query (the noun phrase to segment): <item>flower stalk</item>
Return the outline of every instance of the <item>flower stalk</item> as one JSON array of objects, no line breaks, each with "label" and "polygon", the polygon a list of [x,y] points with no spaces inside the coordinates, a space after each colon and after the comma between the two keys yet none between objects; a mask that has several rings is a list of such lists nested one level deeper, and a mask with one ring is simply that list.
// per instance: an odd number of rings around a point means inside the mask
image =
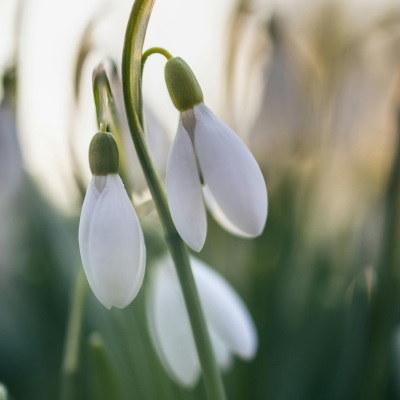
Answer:
[{"label": "flower stalk", "polygon": [[199,297],[190,265],[187,248],[180,237],[173,223],[164,192],[150,157],[144,140],[143,117],[142,84],[141,80],[142,72],[142,59],[143,44],[154,0],[137,0],[133,5],[126,31],[122,62],[122,78],[125,106],[132,138],[160,219],[163,226],[167,244],[175,265],[183,293],[203,374],[207,395],[210,400],[220,400],[225,399],[225,394],[221,376],[217,366]]},{"label": "flower stalk", "polygon": [[124,150],[122,152],[122,133],[121,122],[119,119],[114,96],[105,70],[103,64],[99,64],[93,72],[93,92],[96,111],[97,121],[101,131],[102,124],[105,131],[108,128],[113,135],[118,147],[120,164],[119,173],[128,193],[132,192],[130,182],[127,176],[127,163]]},{"label": "flower stalk", "polygon": [[143,75],[143,72],[144,66],[147,60],[150,56],[154,54],[158,54],[162,55],[168,60],[174,57],[168,52],[168,51],[163,48],[159,47],[152,47],[145,51],[142,56],[141,69],[143,70],[141,71]]}]

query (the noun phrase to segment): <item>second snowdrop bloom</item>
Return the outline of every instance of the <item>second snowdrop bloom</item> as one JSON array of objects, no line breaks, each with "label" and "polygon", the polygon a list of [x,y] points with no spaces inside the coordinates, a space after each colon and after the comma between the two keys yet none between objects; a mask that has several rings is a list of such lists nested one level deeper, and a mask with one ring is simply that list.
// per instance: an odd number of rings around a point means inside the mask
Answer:
[{"label": "second snowdrop bloom", "polygon": [[[152,269],[147,306],[147,318],[153,344],[160,359],[168,374],[178,383],[188,387],[195,386],[200,376],[200,365],[186,307],[176,273],[170,258],[165,256]],[[206,264],[195,258],[191,258],[193,273],[210,336],[211,341],[219,367],[224,371],[231,366],[234,354],[245,360],[253,358],[257,350],[258,342],[256,330],[249,312],[240,297],[228,282],[214,270]]]},{"label": "second snowdrop bloom", "polygon": [[79,245],[83,266],[89,283],[94,293],[100,302],[109,309],[113,306],[120,308],[127,306],[136,296],[142,284],[145,270],[146,255],[143,234],[136,214],[118,174],[118,150],[114,139],[110,133],[100,132],[94,136],[90,145],[89,156],[91,170],[93,175],[86,194],[81,214],[79,229]]},{"label": "second snowdrop bloom", "polygon": [[167,85],[173,102],[181,113],[178,129],[168,161],[166,179],[167,195],[172,217],[182,239],[195,251],[200,251],[204,245],[207,229],[207,221],[204,200],[215,218],[223,227],[232,233],[244,237],[255,237],[262,233],[267,217],[267,192],[264,179],[256,160],[241,139],[204,104],[202,91],[192,71],[181,58],[172,58],[167,62],[165,72]]}]

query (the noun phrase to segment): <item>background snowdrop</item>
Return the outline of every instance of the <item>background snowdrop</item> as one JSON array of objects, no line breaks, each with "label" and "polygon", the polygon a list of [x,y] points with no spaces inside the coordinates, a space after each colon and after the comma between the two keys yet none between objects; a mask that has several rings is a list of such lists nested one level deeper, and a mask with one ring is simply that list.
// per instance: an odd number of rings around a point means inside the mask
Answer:
[{"label": "background snowdrop", "polygon": [[[193,386],[198,382],[200,375],[200,367],[187,312],[178,280],[172,261],[168,256],[163,256],[152,268],[147,307],[147,317],[149,328],[155,349],[166,370],[174,380],[185,386]],[[256,330],[249,312],[238,294],[226,280],[208,265],[195,258],[191,258],[191,262],[194,276],[219,367],[223,370],[227,370],[232,364],[234,354],[245,360],[251,360],[256,354],[258,342]]]}]

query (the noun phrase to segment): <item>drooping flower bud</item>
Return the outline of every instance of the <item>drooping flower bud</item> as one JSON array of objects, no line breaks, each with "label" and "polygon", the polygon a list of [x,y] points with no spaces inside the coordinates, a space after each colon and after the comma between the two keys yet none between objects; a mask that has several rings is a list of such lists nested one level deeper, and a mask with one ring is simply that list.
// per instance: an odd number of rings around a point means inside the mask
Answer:
[{"label": "drooping flower bud", "polygon": [[168,60],[165,67],[165,78],[168,90],[175,107],[181,112],[188,109],[192,108],[196,105],[204,101],[203,93],[197,80],[193,72],[186,62],[179,57],[175,57]]},{"label": "drooping flower bud", "polygon": [[116,142],[112,134],[108,132],[98,132],[92,139],[89,148],[89,162],[91,171],[94,176],[113,174],[118,173],[119,163],[119,155]]}]

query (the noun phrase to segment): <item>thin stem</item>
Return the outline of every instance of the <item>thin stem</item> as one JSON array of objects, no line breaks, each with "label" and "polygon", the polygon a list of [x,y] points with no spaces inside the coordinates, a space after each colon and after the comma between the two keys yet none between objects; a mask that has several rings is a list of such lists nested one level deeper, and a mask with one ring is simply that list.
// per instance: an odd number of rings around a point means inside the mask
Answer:
[{"label": "thin stem", "polygon": [[189,259],[187,249],[177,231],[169,233],[166,237],[168,247],[174,261],[183,294],[188,312],[190,322],[196,345],[197,352],[202,370],[205,387],[209,399],[218,400],[226,399],[225,391],[222,380],[221,375],[216,362],[205,320]]},{"label": "thin stem", "polygon": [[114,135],[119,151],[120,166],[119,171],[121,178],[128,193],[132,193],[130,181],[127,176],[127,163],[125,153],[122,149],[122,137],[123,133],[121,123],[117,108],[117,103],[104,67],[101,62],[93,72],[93,92],[95,104],[97,119],[100,131],[103,129],[107,129]]},{"label": "thin stem", "polygon": [[101,122],[99,125],[99,132],[106,133],[106,125],[108,125],[104,122]]},{"label": "thin stem", "polygon": [[216,400],[225,400],[225,393],[220,373],[217,366],[210,339],[190,264],[187,249],[177,232],[172,220],[167,204],[166,198],[144,141],[143,123],[139,118],[142,108],[141,66],[143,43],[154,0],[136,0],[133,6],[126,32],[122,63],[122,77],[124,97],[129,126],[134,144],[159,216],[164,229],[167,244],[176,268],[182,289],[203,374],[204,382],[209,399]]},{"label": "thin stem", "polygon": [[81,340],[82,323],[85,297],[87,286],[87,282],[82,268],[79,268],[77,275],[71,303],[70,312],[65,343],[64,356],[61,374],[61,382],[60,399],[65,400],[76,398],[75,387],[75,382],[74,382],[79,365],[79,348]]},{"label": "thin stem", "polygon": [[93,85],[92,83],[98,126],[102,123],[106,123],[106,125],[110,125],[114,124],[118,120],[118,116],[116,110],[114,98],[108,78],[104,67],[101,62],[93,71]]},{"label": "thin stem", "polygon": [[[138,113],[141,127],[143,124],[143,117],[142,112],[143,106],[142,102],[141,79],[141,70],[143,45],[148,23],[155,0],[136,0],[133,4],[126,31],[122,60],[122,69],[123,85],[125,104],[127,111],[127,116],[129,112],[128,109],[132,108]],[[129,69],[124,78],[124,69]],[[126,102],[129,97],[129,103]],[[128,90],[124,90],[127,86]]]},{"label": "thin stem", "polygon": [[160,47],[152,47],[145,51],[142,56],[141,68],[143,74],[143,68],[149,56],[153,55],[154,54],[158,54],[162,55],[168,60],[174,57],[165,49]]},{"label": "thin stem", "polygon": [[[138,131],[137,136],[132,132],[132,137],[135,143],[138,155],[140,160],[158,213],[164,229],[167,245],[175,265],[188,312],[191,325],[202,370],[207,393],[210,400],[222,400],[226,398],[220,373],[217,366],[205,320],[193,274],[190,265],[187,249],[185,245],[177,232],[172,220],[167,204],[166,199],[153,166],[146,147],[141,148],[143,141],[143,133],[136,113],[132,109],[133,113],[129,117],[130,125],[134,126],[134,131]],[[142,159],[146,160],[142,163]]]}]

